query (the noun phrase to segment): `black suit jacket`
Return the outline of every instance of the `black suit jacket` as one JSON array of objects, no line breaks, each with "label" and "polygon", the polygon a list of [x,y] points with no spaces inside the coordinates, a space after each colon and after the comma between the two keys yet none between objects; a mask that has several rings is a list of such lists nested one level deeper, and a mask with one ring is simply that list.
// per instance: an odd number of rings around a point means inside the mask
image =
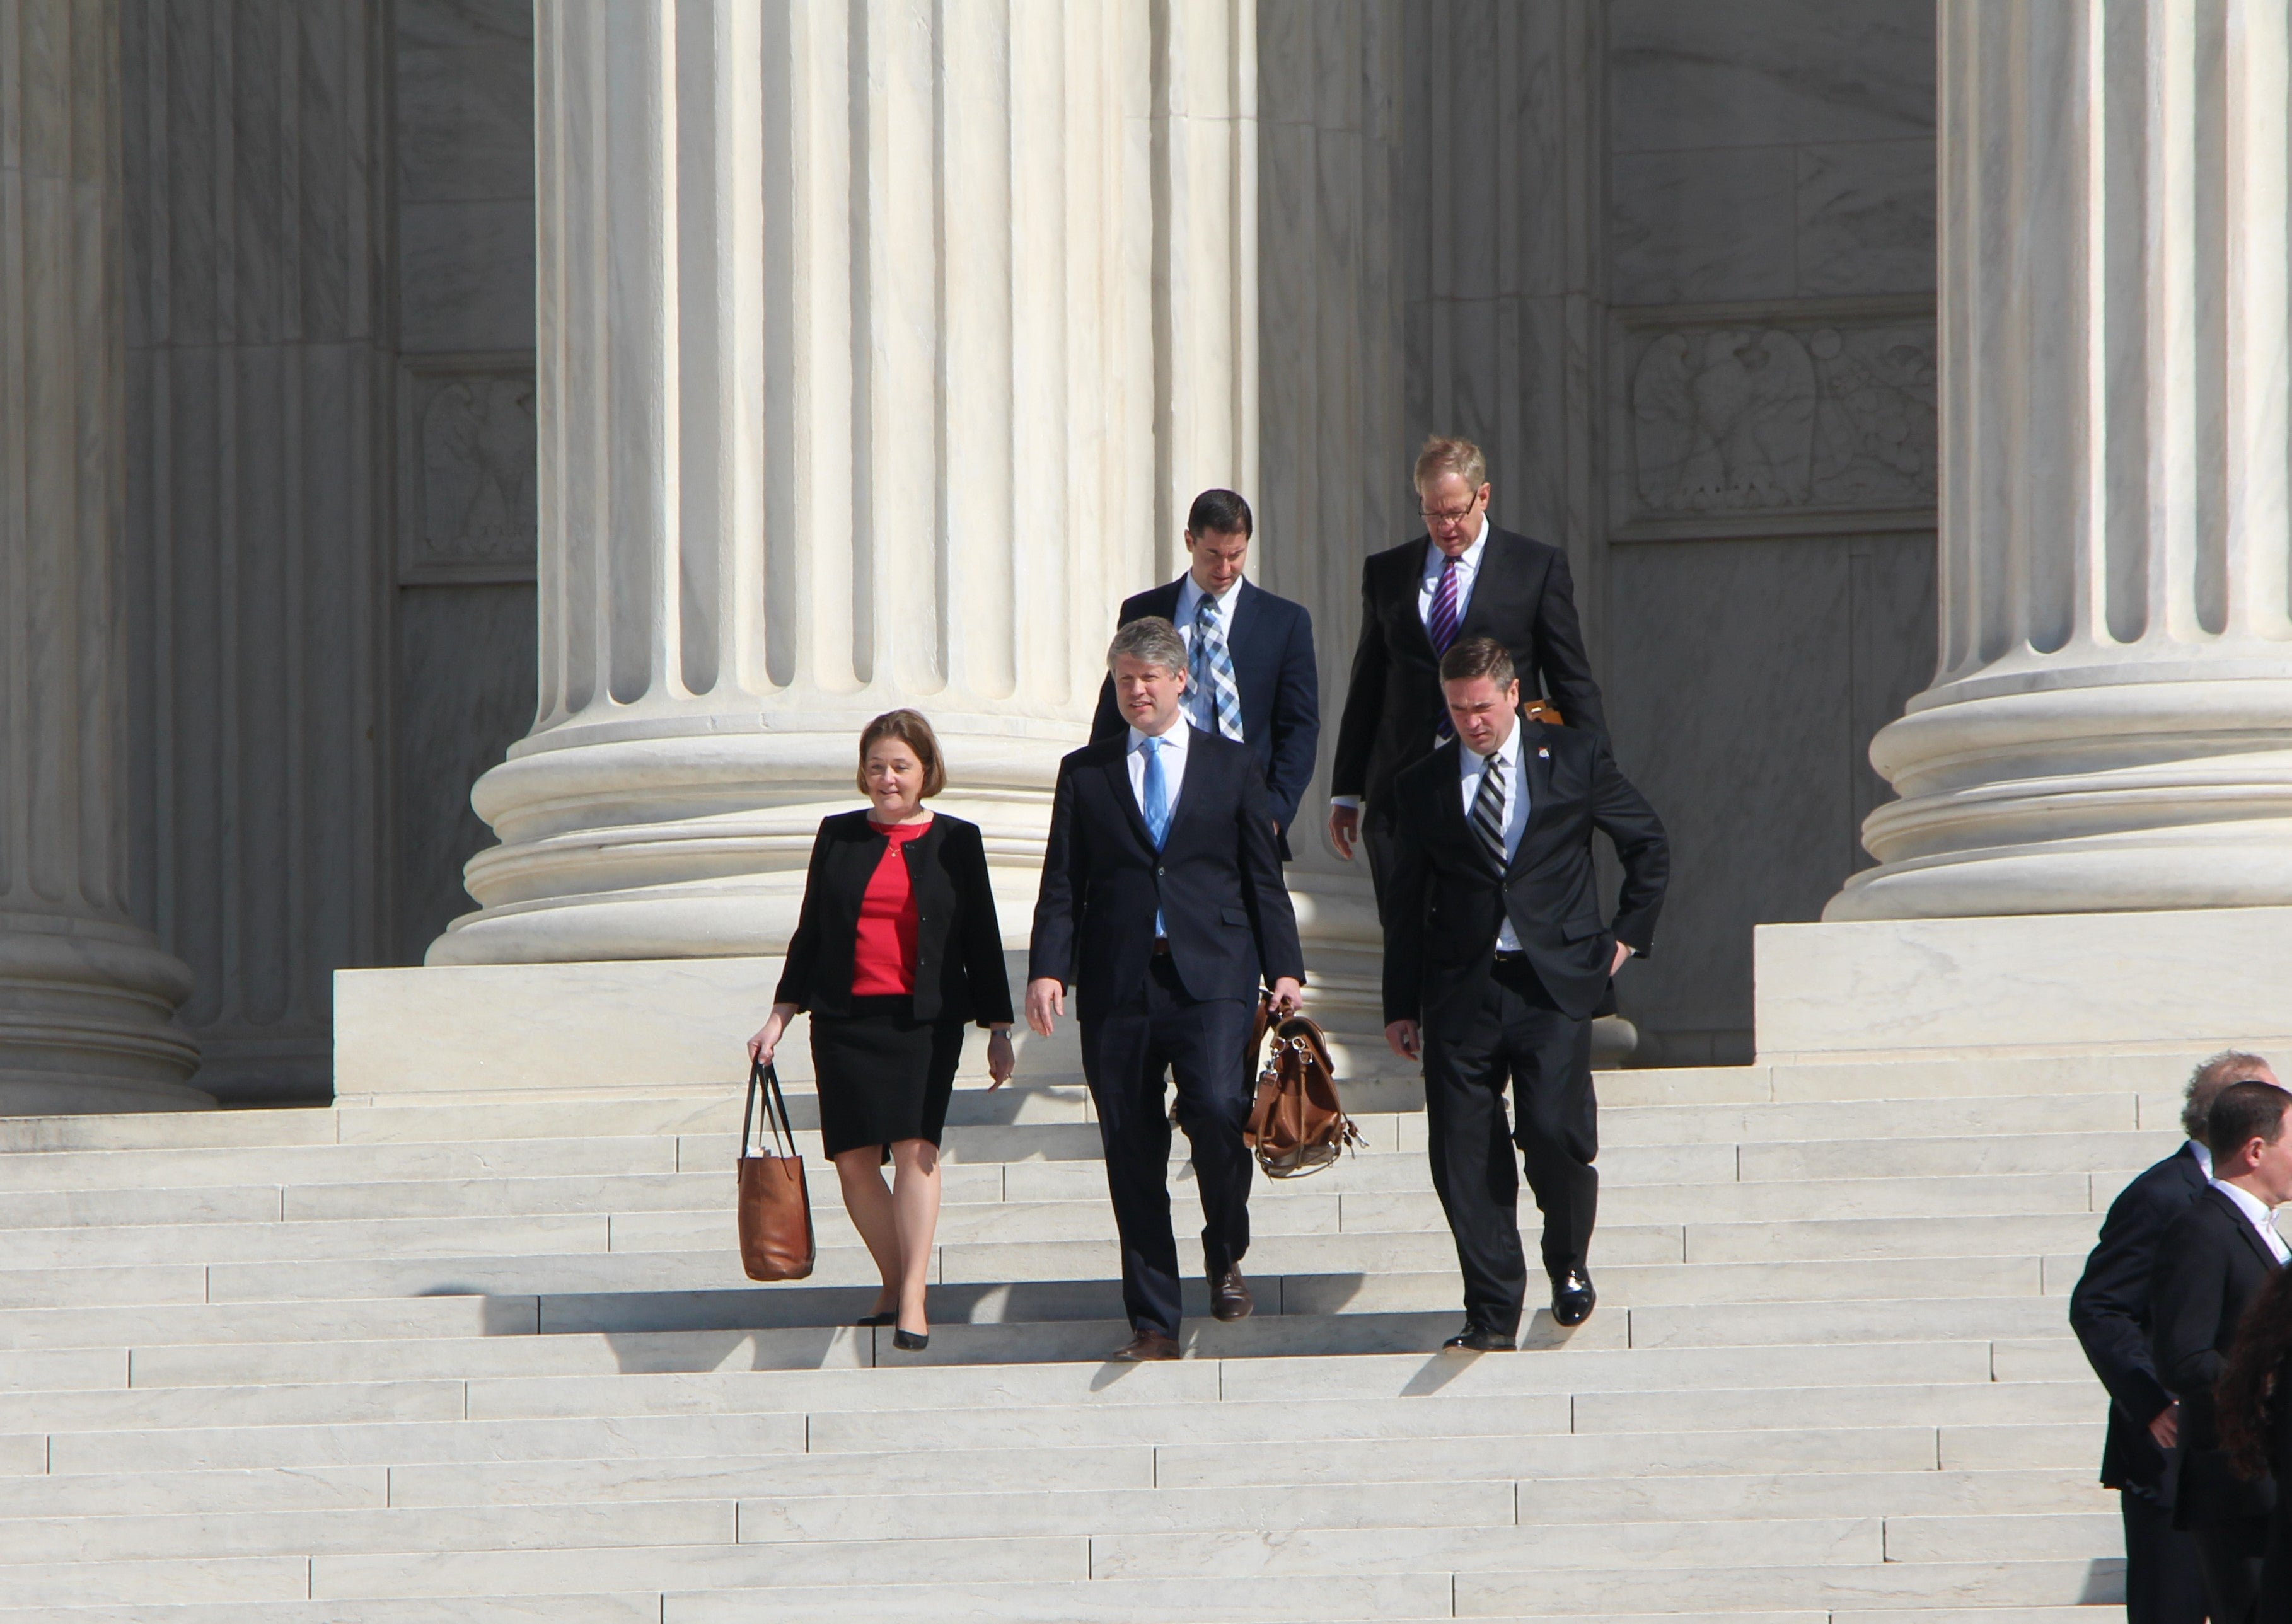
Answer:
[{"label": "black suit jacket", "polygon": [[[919,912],[913,1012],[918,1019],[1008,1023],[1013,1012],[999,927],[980,828],[965,820],[938,812],[928,829],[901,848]],[[815,839],[797,927],[791,941],[775,1001],[833,1016],[850,1011],[859,916],[864,894],[888,844],[862,809],[824,818]]]},{"label": "black suit jacket", "polygon": [[2269,1515],[2274,1502],[2273,1480],[2251,1484],[2235,1476],[2218,1442],[2213,1392],[2245,1310],[2278,1266],[2269,1248],[2230,1197],[2209,1186],[2167,1227],[2158,1243],[2150,1285],[2151,1357],[2159,1379],[2181,1403],[2177,1479],[2174,1491],[2175,1521],[2181,1527],[2215,1525]]},{"label": "black suit jacket", "polygon": [[1248,745],[1191,729],[1185,769],[1162,851],[1155,850],[1128,779],[1126,731],[1070,753],[1061,763],[1032,935],[1029,979],[1051,977],[1078,990],[1077,1017],[1087,1021],[1110,1012],[1142,988],[1151,959],[1157,911],[1163,916],[1174,966],[1191,998],[1255,1000],[1260,985],[1287,976],[1303,979],[1303,967],[1292,905],[1275,851],[1268,800]]},{"label": "black suit jacket", "polygon": [[[1370,557],[1364,566],[1362,622],[1333,762],[1332,793],[1366,797],[1374,816],[1384,817],[1395,776],[1430,752],[1446,713],[1436,655],[1417,610],[1417,592],[1430,541],[1424,536]],[[1457,637],[1491,636],[1507,647],[1522,682],[1523,697],[1533,697],[1538,680],[1570,728],[1605,734],[1601,693],[1591,673],[1573,602],[1572,580],[1565,553],[1556,547],[1492,526]]]},{"label": "black suit jacket", "polygon": [[2192,1148],[2185,1144],[2175,1154],[2157,1162],[2130,1182],[2113,1201],[2070,1302],[2068,1317],[2093,1369],[2111,1396],[2100,1479],[2104,1486],[2167,1499],[2167,1459],[2150,1435],[2147,1424],[2172,1401],[2158,1375],[2151,1354],[2151,1279],[2158,1244],[2166,1229],[2208,1186]]},{"label": "black suit jacket", "polygon": [[[1392,794],[1400,853],[1385,896],[1384,1019],[1442,1023],[1476,1007],[1487,986],[1496,941],[1507,916],[1532,968],[1562,1013],[1586,1019],[1608,1007],[1613,944],[1621,939],[1641,955],[1648,953],[1668,878],[1668,844],[1657,814],[1617,768],[1603,735],[1521,719],[1521,765],[1529,796],[1528,823],[1501,880],[1466,822],[1460,784],[1459,743],[1453,741],[1399,776]],[[1602,921],[1592,848],[1594,829],[1608,833],[1625,871],[1612,930]]]},{"label": "black suit jacket", "polygon": [[[1244,578],[1230,602],[1229,650],[1233,661],[1244,734],[1264,781],[1273,818],[1281,827],[1280,856],[1288,858],[1287,834],[1315,768],[1320,727],[1318,674],[1310,614],[1303,606],[1274,595]],[[1125,599],[1117,624],[1150,615],[1174,620],[1183,585],[1182,578]],[[1126,735],[1128,724],[1119,712],[1110,678],[1102,683],[1091,736],[1094,742]]]}]

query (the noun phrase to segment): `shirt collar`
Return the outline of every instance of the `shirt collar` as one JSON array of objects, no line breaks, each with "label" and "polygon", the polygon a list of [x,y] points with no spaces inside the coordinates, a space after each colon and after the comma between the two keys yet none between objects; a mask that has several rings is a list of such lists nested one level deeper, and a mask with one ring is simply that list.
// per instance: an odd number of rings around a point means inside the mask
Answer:
[{"label": "shirt collar", "polygon": [[[1158,738],[1163,750],[1183,753],[1187,747],[1190,726],[1182,710],[1177,721]],[[1149,736],[1134,726],[1128,729],[1128,752],[1137,752]]]},{"label": "shirt collar", "polygon": [[[1507,784],[1516,781],[1518,768],[1521,756],[1522,724],[1516,717],[1513,729],[1496,753],[1496,757],[1504,761],[1507,770]],[[1459,740],[1458,744],[1461,771],[1464,776],[1477,776],[1487,759],[1473,752]]]},{"label": "shirt collar", "polygon": [[2271,1224],[2271,1209],[2256,1197],[2237,1186],[2215,1178],[2213,1186],[2227,1194],[2256,1227]]},{"label": "shirt collar", "polygon": [[[1459,566],[1469,574],[1476,572],[1490,533],[1490,522],[1484,511],[1474,541],[1459,558]],[[1444,556],[1428,536],[1425,569],[1428,574],[1438,575]]]},{"label": "shirt collar", "polygon": [[1190,622],[1202,598],[1210,596],[1222,617],[1231,614],[1234,599],[1247,578],[1239,575],[1223,593],[1214,595],[1205,592],[1189,570],[1181,579],[1175,617],[1176,623],[1182,628]]},{"label": "shirt collar", "polygon": [[2187,1142],[2187,1146],[2199,1167],[2201,1172],[2208,1182],[2212,1178],[2213,1158],[2208,1147],[2199,1142],[2191,1139]]}]

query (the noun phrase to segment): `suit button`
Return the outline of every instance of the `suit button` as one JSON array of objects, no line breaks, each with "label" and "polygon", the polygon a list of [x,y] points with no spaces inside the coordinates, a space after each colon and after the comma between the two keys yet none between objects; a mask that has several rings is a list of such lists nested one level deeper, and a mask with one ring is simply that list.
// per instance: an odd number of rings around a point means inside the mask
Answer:
[{"label": "suit button", "polygon": [[1158,877],[1161,877],[1165,875],[1166,871],[1165,867],[1158,865],[1156,872]]}]

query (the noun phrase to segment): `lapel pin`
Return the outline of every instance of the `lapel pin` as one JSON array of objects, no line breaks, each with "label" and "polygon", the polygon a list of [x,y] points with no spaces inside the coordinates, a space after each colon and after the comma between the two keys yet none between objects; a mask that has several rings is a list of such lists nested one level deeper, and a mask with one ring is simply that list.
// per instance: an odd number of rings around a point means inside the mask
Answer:
[{"label": "lapel pin", "polygon": [[1538,746],[1537,753],[1538,759],[1550,760],[1550,752],[1548,746]]}]

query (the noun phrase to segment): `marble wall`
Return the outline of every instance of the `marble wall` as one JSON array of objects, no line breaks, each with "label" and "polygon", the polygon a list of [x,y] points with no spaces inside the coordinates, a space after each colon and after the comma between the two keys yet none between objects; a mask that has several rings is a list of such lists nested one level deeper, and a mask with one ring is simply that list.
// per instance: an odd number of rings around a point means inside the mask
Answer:
[{"label": "marble wall", "polygon": [[204,1052],[197,1085],[230,1103],[323,1097],[328,1085],[332,969],[386,961],[391,903],[386,866],[388,745],[389,281],[382,8],[375,0],[222,0],[196,6],[125,0],[121,20],[127,266],[127,644],[132,667],[132,809],[137,912],[191,969],[197,987],[181,1012]]},{"label": "marble wall", "polygon": [[468,786],[532,717],[532,208],[530,7],[515,0],[124,0],[121,14],[128,353],[126,559],[134,907],[196,978],[182,1016],[204,1052],[197,1085],[233,1104],[326,1097],[329,1086],[333,969],[409,959],[463,905],[459,864],[488,838],[467,805]]},{"label": "marble wall", "polygon": [[1606,427],[1605,599],[1597,633],[1620,757],[1665,816],[1675,845],[1673,887],[1657,954],[1624,978],[1625,1011],[1652,1038],[1646,1059],[1747,1059],[1751,1048],[1751,926],[1815,918],[1844,876],[1870,862],[1857,840],[1861,818],[1888,793],[1866,758],[1869,739],[1932,678],[1935,627],[1934,32],[1932,6],[1914,0],[1615,0],[1606,10],[1606,353],[1596,411]]},{"label": "marble wall", "polygon": [[493,838],[470,806],[469,789],[533,723],[536,698],[535,202],[533,16],[530,0],[398,0],[395,19],[399,507],[394,559],[393,765],[397,894],[390,961],[418,964],[427,944],[470,906],[461,865]]},{"label": "marble wall", "polygon": [[1626,974],[1621,1003],[1643,1036],[1642,1063],[1747,1057],[1751,1041],[1750,928],[1757,921],[1814,919],[1843,878],[1864,863],[1858,821],[1884,793],[1865,749],[1933,671],[1934,460],[1933,16],[1919,0],[1563,0],[1528,8],[1484,0],[1430,0],[1410,7],[1404,44],[1406,186],[1398,216],[1405,282],[1407,438],[1392,470],[1403,481],[1408,447],[1433,429],[1467,433],[1489,450],[1496,519],[1567,548],[1622,762],[1663,811],[1675,844],[1674,885],[1656,955]]}]

